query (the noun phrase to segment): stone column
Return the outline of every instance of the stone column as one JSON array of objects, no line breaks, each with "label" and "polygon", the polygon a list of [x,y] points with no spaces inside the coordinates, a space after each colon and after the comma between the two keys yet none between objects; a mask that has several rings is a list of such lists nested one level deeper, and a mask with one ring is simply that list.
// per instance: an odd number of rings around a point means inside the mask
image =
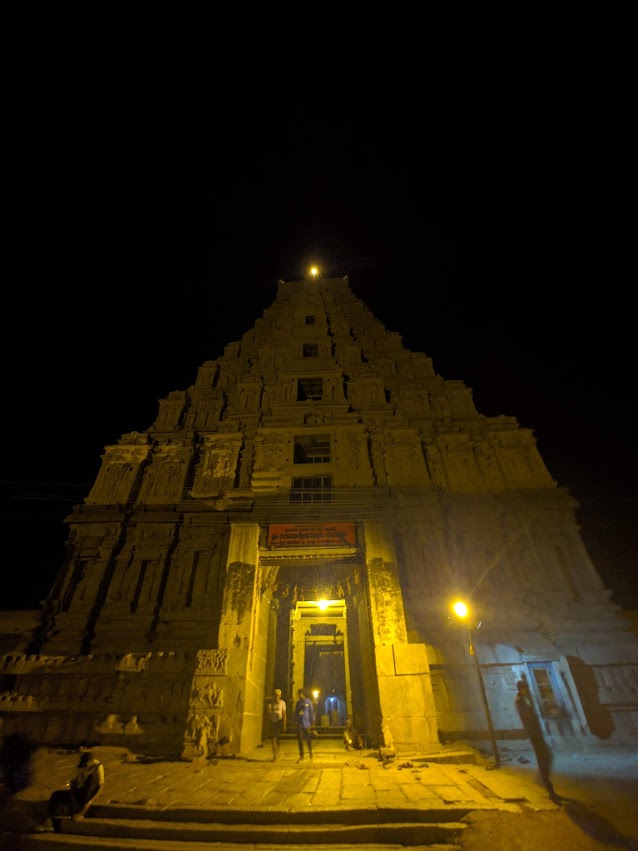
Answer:
[{"label": "stone column", "polygon": [[424,643],[408,643],[403,601],[391,523],[365,522],[364,527],[372,630],[379,691],[379,700],[382,719],[388,726],[398,751],[424,751],[439,743],[435,707],[427,651]]},{"label": "stone column", "polygon": [[228,656],[226,688],[224,698],[224,727],[230,739],[230,749],[232,753],[248,752],[261,742],[263,706],[263,690],[265,679],[265,654],[258,642],[267,640],[267,636],[259,636],[258,624],[260,619],[261,605],[258,560],[259,526],[255,523],[233,523],[230,537],[222,613],[219,634],[219,648],[227,650]]}]

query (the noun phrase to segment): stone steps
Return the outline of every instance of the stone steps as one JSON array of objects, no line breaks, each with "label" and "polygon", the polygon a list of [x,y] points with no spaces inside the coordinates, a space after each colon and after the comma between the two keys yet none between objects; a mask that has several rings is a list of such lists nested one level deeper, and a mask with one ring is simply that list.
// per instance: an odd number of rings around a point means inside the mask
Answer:
[{"label": "stone steps", "polygon": [[106,805],[93,807],[90,817],[81,820],[61,819],[61,833],[38,834],[21,838],[20,851],[54,846],[57,850],[86,847],[99,849],[134,848],[140,851],[171,851],[215,845],[216,850],[242,848],[307,847],[311,844],[334,847],[390,850],[396,848],[442,848],[448,851],[458,848],[457,841],[466,826],[461,820],[468,812],[468,807],[451,807],[438,810],[322,810],[317,813],[310,812],[252,811],[170,810],[147,812],[142,807]]}]

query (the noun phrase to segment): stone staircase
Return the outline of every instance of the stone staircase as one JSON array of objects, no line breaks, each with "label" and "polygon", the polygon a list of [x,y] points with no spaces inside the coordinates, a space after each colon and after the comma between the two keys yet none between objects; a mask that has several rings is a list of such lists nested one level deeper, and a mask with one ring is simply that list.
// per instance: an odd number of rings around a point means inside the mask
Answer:
[{"label": "stone staircase", "polygon": [[[270,760],[213,760],[210,766],[196,768],[188,763],[147,760],[131,762],[114,753],[111,760],[106,759],[110,799],[93,803],[83,820],[61,819],[59,833],[29,833],[42,819],[42,808],[51,787],[59,785],[51,772],[44,776],[19,799],[14,799],[14,831],[0,834],[1,851],[39,851],[49,848],[59,851],[134,849],[138,851],[193,851],[213,848],[217,851],[265,851],[307,849],[312,845],[344,851],[398,851],[411,848],[460,851],[468,815],[477,809],[494,809],[513,795],[509,783],[502,789],[488,789],[497,779],[479,766],[477,752],[444,748],[426,755],[381,764],[375,753],[346,752],[338,739],[332,740],[321,736],[312,766],[296,767],[297,741],[282,743],[285,757],[273,765]],[[365,794],[362,774],[361,801],[357,801],[359,784],[355,778],[363,770],[376,772],[377,780],[373,794]],[[448,783],[424,805],[421,779],[433,784]],[[69,761],[52,752],[47,758],[60,776]],[[268,805],[250,801],[261,797],[260,784],[273,782]],[[333,788],[329,782],[341,771],[341,792]],[[238,790],[238,777],[247,784],[244,792]],[[180,799],[190,801],[186,805],[175,800],[176,787]],[[409,804],[415,791],[419,800]],[[378,783],[379,771],[384,775],[383,783]]]},{"label": "stone staircase", "polygon": [[143,807],[107,804],[94,806],[83,820],[62,819],[62,832],[16,837],[15,851],[28,851],[51,848],[61,851],[76,851],[80,848],[110,850],[129,848],[139,851],[193,851],[199,847],[208,849],[213,846],[219,851],[250,848],[308,848],[311,844],[338,848],[392,849],[415,847],[455,851],[461,847],[456,843],[466,826],[461,820],[472,807],[447,807],[441,810],[350,809],[287,813],[283,824],[282,813],[265,810],[251,811],[248,820],[245,812],[184,809],[147,812]]}]

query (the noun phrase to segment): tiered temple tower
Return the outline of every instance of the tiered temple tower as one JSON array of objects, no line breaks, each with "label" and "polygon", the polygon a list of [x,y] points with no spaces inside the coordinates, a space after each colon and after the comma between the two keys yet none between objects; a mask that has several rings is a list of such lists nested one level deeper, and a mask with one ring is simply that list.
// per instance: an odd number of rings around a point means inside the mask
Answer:
[{"label": "tiered temple tower", "polygon": [[[398,750],[423,750],[454,739],[514,738],[522,735],[514,707],[515,681],[527,677],[549,736],[630,739],[638,733],[638,644],[618,607],[612,604],[579,534],[575,500],[554,482],[538,452],[534,435],[513,417],[480,415],[464,382],[438,376],[428,355],[404,349],[400,335],[386,329],[342,278],[279,282],[276,301],[239,341],[228,343],[222,357],[202,364],[194,384],[160,401],[157,419],[146,431],[127,434],[104,451],[99,475],[85,500],[70,513],[67,556],[45,605],[29,653],[3,657],[0,703],[5,733],[20,728],[44,744],[118,743],[134,750],[194,757],[223,740],[232,754],[248,753],[263,740],[265,701],[277,685],[291,704],[299,687],[314,690],[321,725],[343,725],[349,716],[374,744],[387,724]],[[470,633],[451,616],[451,603],[459,596],[471,604]]]}]

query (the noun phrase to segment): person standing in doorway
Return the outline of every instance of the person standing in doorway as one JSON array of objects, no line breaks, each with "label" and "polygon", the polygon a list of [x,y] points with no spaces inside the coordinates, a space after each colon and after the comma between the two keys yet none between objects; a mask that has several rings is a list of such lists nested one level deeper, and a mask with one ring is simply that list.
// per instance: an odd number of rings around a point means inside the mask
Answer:
[{"label": "person standing in doorway", "polygon": [[553,759],[551,750],[544,737],[540,722],[534,706],[527,682],[520,679],[517,683],[517,693],[515,699],[515,706],[526,733],[534,750],[542,782],[553,800],[557,797],[550,775]]},{"label": "person standing in doorway", "polygon": [[303,689],[298,689],[298,699],[295,708],[295,714],[297,725],[297,729],[299,752],[299,762],[303,761],[305,752],[304,743],[306,743],[310,759],[313,760],[312,743],[312,730],[315,724],[315,717],[313,704],[311,700],[306,697]]},{"label": "person standing in doorway", "polygon": [[286,732],[287,727],[286,712],[286,704],[282,697],[282,693],[280,689],[274,689],[273,696],[268,706],[268,710],[271,727],[271,736],[273,756],[271,761],[275,761],[279,758],[280,740],[281,734]]}]

